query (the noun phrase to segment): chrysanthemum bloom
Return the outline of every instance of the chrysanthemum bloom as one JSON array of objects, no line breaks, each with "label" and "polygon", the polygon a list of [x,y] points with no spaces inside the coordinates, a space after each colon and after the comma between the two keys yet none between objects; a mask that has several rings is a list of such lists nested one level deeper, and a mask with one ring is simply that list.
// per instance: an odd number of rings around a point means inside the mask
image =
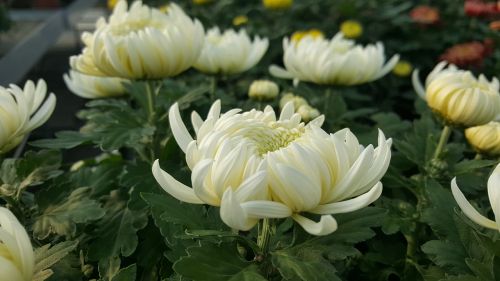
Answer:
[{"label": "chrysanthemum bloom", "polygon": [[274,65],[270,67],[271,74],[278,77],[288,79],[292,79],[326,85],[355,85],[377,80],[386,74],[392,69],[399,59],[398,55],[393,56],[388,62],[385,62],[384,46],[380,43],[364,47],[357,45],[352,40],[344,39],[343,33],[339,33],[330,40],[322,38],[314,38],[308,35],[297,42],[290,41],[287,37],[283,40],[284,56],[284,63],[286,70]]},{"label": "chrysanthemum bloom", "polygon": [[291,41],[294,43],[297,43],[306,37],[310,37],[313,39],[320,39],[324,38],[324,34],[321,30],[317,29],[311,29],[309,30],[300,30],[293,33],[291,37]]},{"label": "chrysanthemum bloom", "polygon": [[489,27],[492,31],[500,31],[500,20],[498,20],[490,22]]},{"label": "chrysanthemum bloom", "polygon": [[134,2],[129,9],[125,0],[120,0],[116,6],[108,22],[102,18],[96,23],[96,30],[93,34],[85,33],[81,36],[85,46],[81,55],[71,57],[70,62],[73,69],[87,75],[118,77],[130,79],[158,79],[175,76],[192,66],[196,61],[202,49],[204,37],[204,28],[198,20],[191,20],[176,4],[170,4],[166,14],[157,9],[143,5],[141,1]]},{"label": "chrysanthemum bloom", "polygon": [[219,29],[216,27],[209,30],[206,35],[204,45],[200,56],[194,66],[198,70],[204,73],[211,74],[237,74],[246,71],[256,65],[264,55],[267,50],[269,43],[267,38],[262,39],[257,35],[252,41],[243,28],[238,32],[232,29],[225,30],[222,34]]},{"label": "chrysanthemum bloom", "polygon": [[15,85],[11,84],[9,88],[0,87],[0,154],[4,154],[12,149],[20,143],[26,134],[44,124],[51,115],[55,108],[56,98],[52,92],[45,101],[47,87],[45,81],[41,79],[35,84],[31,81],[27,81],[23,90]]},{"label": "chrysanthemum bloom", "polygon": [[358,21],[352,20],[347,20],[343,22],[342,22],[340,26],[340,30],[346,38],[354,39],[360,37],[363,33],[363,26]]},{"label": "chrysanthemum bloom", "polygon": [[500,14],[500,6],[499,2],[495,3],[496,2],[486,2],[479,0],[467,0],[464,4],[464,8],[465,14],[471,17],[492,17]]},{"label": "chrysanthemum bloom", "polygon": [[423,25],[432,25],[437,23],[440,21],[440,17],[439,10],[435,8],[429,6],[423,5],[413,8],[410,12],[410,18],[416,23]]},{"label": "chrysanthemum bloom", "polygon": [[412,79],[413,85],[416,91],[422,99],[426,100],[429,107],[441,117],[450,125],[458,125],[468,127],[476,126],[485,124],[493,120],[500,110],[499,81],[495,78],[490,82],[481,74],[478,80],[471,72],[457,69],[455,65],[450,64],[447,68],[447,62],[440,62],[426,78],[425,87],[420,82],[418,76],[418,70],[414,71]]},{"label": "chrysanthemum bloom", "polygon": [[34,271],[35,259],[33,249],[27,232],[14,215],[7,209],[3,207],[0,207],[0,281],[32,281]]},{"label": "chrysanthemum bloom", "polygon": [[277,84],[271,81],[267,80],[257,80],[252,82],[249,89],[248,95],[251,99],[260,100],[271,100],[277,97],[279,93],[279,88]]},{"label": "chrysanthemum bloom", "polygon": [[491,53],[491,47],[486,45],[485,43],[474,41],[476,42],[471,42],[459,44],[453,46],[445,50],[445,52],[440,56],[440,60],[446,61],[461,67],[470,66],[480,66],[485,58]]},{"label": "chrysanthemum bloom", "polygon": [[402,77],[406,77],[410,75],[412,73],[413,67],[411,63],[407,61],[403,60],[400,60],[394,67],[392,71],[395,75]]},{"label": "chrysanthemum bloom", "polygon": [[263,0],[262,2],[265,8],[270,9],[275,9],[277,10],[282,9],[286,9],[291,7],[293,3],[293,0]]},{"label": "chrysanthemum bloom", "polygon": [[500,122],[496,121],[493,121],[489,123],[484,125],[469,128],[465,130],[465,135],[467,140],[471,145],[474,149],[480,153],[494,155],[500,155]]},{"label": "chrysanthemum bloom", "polygon": [[[233,109],[220,115],[220,102],[216,101],[212,106],[206,119],[202,120],[197,113],[193,113],[191,118],[197,139],[192,138],[180,117],[178,105],[174,103],[169,112],[169,121],[174,136],[181,149],[185,152],[188,166],[192,171],[191,180],[193,188],[184,185],[160,168],[158,160],[154,164],[152,169],[155,177],[164,190],[179,200],[191,203],[220,206],[220,214],[223,221],[232,228],[240,230],[249,230],[262,218],[284,218],[290,216],[308,232],[314,235],[325,235],[337,230],[337,223],[332,214],[350,212],[364,207],[376,200],[382,192],[382,185],[379,181],[386,171],[391,157],[390,149],[392,140],[386,140],[382,132],[379,132],[378,147],[368,146],[362,147],[354,135],[346,128],[334,134],[328,134],[320,128],[324,119],[323,115],[306,125],[300,121],[300,115],[294,112],[292,103],[288,103],[277,118],[272,108],[268,106],[264,111],[253,110],[241,113],[239,109]],[[304,212],[322,215],[320,221],[316,222],[300,214]]]},{"label": "chrysanthemum bloom", "polygon": [[489,199],[491,206],[495,219],[495,221],[489,219],[478,212],[467,200],[463,194],[460,190],[456,182],[456,177],[451,181],[451,185],[452,193],[457,203],[465,215],[474,222],[484,227],[500,231],[500,206],[499,202],[500,198],[500,164],[498,164],[491,175],[488,180],[487,186]]},{"label": "chrysanthemum bloom", "polygon": [[114,97],[119,96],[125,94],[125,90],[124,83],[126,83],[130,80],[114,77],[109,77],[93,76],[80,73],[76,71],[70,70],[69,75],[66,73],[63,77],[66,84],[70,91],[79,96],[85,98],[94,99],[99,98]]}]

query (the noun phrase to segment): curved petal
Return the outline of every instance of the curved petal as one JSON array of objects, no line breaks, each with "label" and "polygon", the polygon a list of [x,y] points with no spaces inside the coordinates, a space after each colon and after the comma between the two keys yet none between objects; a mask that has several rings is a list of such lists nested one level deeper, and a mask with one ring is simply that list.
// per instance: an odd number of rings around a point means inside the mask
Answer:
[{"label": "curved petal", "polygon": [[9,260],[1,256],[0,257],[0,273],[1,271],[0,277],[0,281],[26,281],[17,267]]},{"label": "curved petal", "polygon": [[169,121],[172,132],[175,139],[182,151],[186,152],[187,147],[191,141],[193,141],[192,137],[189,133],[180,115],[178,103],[176,103],[170,107],[169,112]]},{"label": "curved petal", "polygon": [[303,216],[295,214],[291,217],[300,225],[304,228],[304,230],[313,235],[322,236],[330,234],[337,230],[338,225],[335,219],[330,215],[323,215],[319,222],[315,222]]},{"label": "curved petal", "polygon": [[271,65],[269,68],[269,72],[272,76],[277,77],[283,79],[292,79],[294,78],[292,74],[283,68],[280,67],[276,65]]},{"label": "curved petal", "polygon": [[488,194],[491,206],[495,216],[496,224],[497,222],[497,227],[500,232],[500,164],[498,164],[490,176],[488,180],[487,186],[488,188]]},{"label": "curved petal", "polygon": [[279,119],[280,121],[289,120],[294,114],[294,105],[292,101],[288,102],[288,104],[287,102],[281,111]]},{"label": "curved petal", "polygon": [[376,184],[376,185],[371,188],[371,190],[366,193],[352,199],[347,200],[328,204],[321,205],[309,211],[309,212],[317,214],[330,214],[345,213],[354,211],[363,208],[367,206],[379,198],[383,190],[381,181]]},{"label": "curved petal", "polygon": [[425,90],[419,78],[419,70],[417,69],[415,69],[412,74],[412,82],[414,89],[418,95],[421,99],[426,100],[426,95]]},{"label": "curved petal", "polygon": [[496,222],[489,219],[480,214],[467,200],[456,184],[456,177],[451,182],[451,187],[452,193],[457,203],[467,217],[476,223],[487,228],[494,229],[498,230]]},{"label": "curved petal", "polygon": [[251,201],[244,202],[240,205],[245,211],[249,217],[258,218],[282,218],[291,217],[292,213],[291,209],[287,206],[283,204],[278,202],[261,200]]},{"label": "curved petal", "polygon": [[204,202],[198,198],[195,194],[193,189],[181,183],[174,178],[166,172],[161,169],[159,165],[159,161],[158,159],[154,161],[152,168],[152,172],[156,180],[165,191],[177,199],[186,202],[194,204],[204,204]]},{"label": "curved petal", "polygon": [[220,209],[220,215],[223,222],[232,228],[245,231],[250,230],[259,220],[255,218],[249,218],[247,214],[238,201],[234,193],[230,187],[224,193],[222,199]]}]

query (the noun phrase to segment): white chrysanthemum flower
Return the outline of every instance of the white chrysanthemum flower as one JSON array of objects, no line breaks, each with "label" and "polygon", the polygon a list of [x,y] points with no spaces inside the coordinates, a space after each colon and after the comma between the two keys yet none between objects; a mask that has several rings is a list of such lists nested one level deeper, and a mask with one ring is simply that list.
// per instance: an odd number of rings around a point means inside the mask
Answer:
[{"label": "white chrysanthemum flower", "polygon": [[25,135],[45,123],[51,115],[55,108],[56,98],[52,92],[45,101],[47,89],[45,81],[41,79],[35,84],[31,81],[27,81],[23,90],[16,85],[11,84],[9,88],[0,87],[0,154],[6,153],[19,144]]},{"label": "white chrysanthemum flower", "polygon": [[319,37],[305,36],[299,40],[291,41],[286,37],[283,42],[284,56],[283,60],[286,70],[274,65],[270,67],[271,74],[277,77],[288,79],[293,79],[327,85],[355,85],[373,81],[378,79],[387,74],[394,67],[400,57],[396,54],[387,62],[385,62],[384,46],[380,42],[373,45],[362,46],[358,45],[352,40],[345,39],[342,33],[338,33],[330,40]]},{"label": "white chrysanthemum flower", "polygon": [[429,107],[449,123],[468,127],[482,125],[494,120],[500,110],[500,95],[499,91],[500,85],[497,78],[493,78],[491,82],[486,79],[484,75],[481,74],[478,79],[469,71],[457,69],[455,65],[451,64],[447,67],[447,62],[440,62],[427,77],[425,83],[425,88],[419,80],[418,75],[418,70],[414,71],[412,77],[413,86],[415,90],[422,99],[426,100]]},{"label": "white chrysanthemum flower", "polygon": [[495,221],[489,219],[479,213],[467,200],[463,194],[460,190],[456,182],[456,177],[451,181],[451,185],[452,193],[457,203],[462,210],[464,214],[474,222],[484,227],[500,231],[500,164],[498,164],[491,175],[488,180],[487,186],[489,199],[493,213],[494,213]]},{"label": "white chrysanthemum flower", "polygon": [[3,207],[0,207],[0,281],[32,281],[35,263],[35,259],[33,249],[27,232],[14,215],[7,209]]},{"label": "white chrysanthemum flower", "polygon": [[132,79],[157,79],[174,76],[186,70],[195,63],[202,49],[204,37],[204,29],[199,21],[190,19],[176,4],[170,4],[166,13],[154,8],[143,5],[141,1],[135,1],[128,10],[127,1],[121,0],[115,7],[107,23],[102,17],[96,24],[96,31],[92,34],[88,33],[82,34],[82,40],[86,46],[81,55],[72,57],[70,63],[73,69],[89,75],[118,77]]},{"label": "white chrysanthemum flower", "polygon": [[[181,149],[185,152],[188,166],[192,171],[191,180],[193,188],[184,185],[160,168],[158,160],[153,165],[153,174],[164,190],[179,200],[191,203],[220,206],[220,215],[224,222],[234,229],[249,230],[262,218],[284,218],[290,216],[302,226],[305,230],[314,235],[325,235],[337,230],[337,223],[332,214],[349,212],[365,207],[377,199],[382,191],[382,185],[379,181],[387,170],[391,154],[390,150],[392,139],[386,140],[382,132],[379,132],[379,144],[377,149],[370,145],[365,148],[361,146],[355,136],[346,128],[334,134],[329,134],[321,129],[324,117],[320,116],[306,125],[300,121],[300,114],[294,113],[293,104],[289,103],[284,107],[278,120],[271,106],[266,107],[264,111],[253,110],[240,113],[240,109],[232,109],[224,114],[220,114],[220,102],[216,101],[212,106],[204,122],[196,112],[191,117],[197,139],[192,138],[180,117],[178,105],[174,103],[169,112],[169,119],[173,134]],[[322,215],[321,220],[316,222],[300,214],[304,212]]]},{"label": "white chrysanthemum flower", "polygon": [[110,77],[94,76],[85,74],[72,70],[70,70],[69,74],[65,74],[63,77],[66,84],[70,91],[79,96],[85,98],[91,99],[111,97],[121,96],[121,95],[125,94],[125,89],[124,84],[130,81],[122,78],[114,77]]},{"label": "white chrysanthemum flower", "polygon": [[481,153],[495,155],[500,155],[500,122],[496,121],[492,121],[484,125],[467,128],[465,131],[465,135],[468,142],[473,146],[475,150]]},{"label": "white chrysanthemum flower", "polygon": [[225,30],[222,34],[217,26],[209,30],[205,37],[205,41],[202,52],[193,67],[204,73],[213,74],[237,74],[246,71],[256,65],[264,55],[267,50],[269,43],[267,38],[262,39],[258,36],[251,40],[243,28],[238,32],[232,29]]}]

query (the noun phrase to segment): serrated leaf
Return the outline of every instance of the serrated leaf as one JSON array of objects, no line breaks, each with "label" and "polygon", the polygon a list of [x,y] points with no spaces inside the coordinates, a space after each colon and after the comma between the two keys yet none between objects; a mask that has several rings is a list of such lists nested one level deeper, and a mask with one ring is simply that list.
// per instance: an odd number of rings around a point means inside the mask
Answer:
[{"label": "serrated leaf", "polygon": [[429,255],[432,260],[438,265],[445,268],[450,269],[450,268],[455,272],[467,273],[467,265],[465,264],[464,257],[467,255],[462,247],[457,247],[457,244],[449,241],[432,240],[432,241],[427,242],[421,247],[424,252]]},{"label": "serrated leaf", "polygon": [[254,263],[244,260],[239,254],[235,243],[217,245],[210,243],[204,243],[187,249],[188,256],[183,257],[174,263],[173,270],[184,277],[197,281],[225,281],[248,280],[266,280],[258,271],[257,267]]},{"label": "serrated leaf", "polygon": [[136,280],[137,272],[137,266],[134,264],[122,269],[110,280],[115,281],[134,281]]},{"label": "serrated leaf", "polygon": [[76,230],[76,224],[85,223],[103,218],[105,212],[97,201],[88,198],[92,188],[82,187],[73,191],[65,201],[56,203],[45,208],[37,218],[33,226],[33,230],[36,237],[40,240],[44,239],[52,233],[69,237],[74,237]]},{"label": "serrated leaf", "polygon": [[50,244],[45,245],[35,250],[35,262],[34,273],[33,281],[42,281],[47,279],[54,273],[50,268],[62,259],[68,255],[68,253],[74,250],[78,244],[78,241],[65,241],[54,246],[50,248]]},{"label": "serrated leaf", "polygon": [[492,166],[498,163],[498,161],[492,160],[465,160],[460,162],[453,166],[452,173],[455,176],[474,171],[474,170],[487,167]]},{"label": "serrated leaf", "polygon": [[78,146],[88,142],[92,139],[87,135],[77,131],[62,131],[55,133],[55,139],[44,139],[33,141],[29,143],[32,146],[43,148],[58,149],[70,149]]}]

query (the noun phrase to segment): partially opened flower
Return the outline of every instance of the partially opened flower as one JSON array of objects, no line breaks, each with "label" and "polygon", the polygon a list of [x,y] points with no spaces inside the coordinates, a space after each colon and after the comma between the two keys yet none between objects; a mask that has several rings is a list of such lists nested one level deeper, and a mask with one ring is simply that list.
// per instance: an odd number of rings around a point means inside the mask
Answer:
[{"label": "partially opened flower", "polygon": [[0,281],[32,281],[34,272],[35,260],[33,249],[27,232],[14,215],[7,209],[3,207],[0,207]]},{"label": "partially opened flower", "polygon": [[495,217],[495,221],[489,219],[478,212],[467,200],[463,194],[460,190],[456,182],[456,177],[451,181],[451,185],[452,193],[457,203],[467,217],[477,224],[478,224],[484,227],[500,231],[500,164],[498,164],[489,178],[487,183],[488,193],[489,199],[494,216]]},{"label": "partially opened flower", "polygon": [[175,76],[192,66],[196,61],[203,45],[204,33],[203,27],[199,21],[190,19],[176,4],[170,4],[166,13],[154,8],[143,5],[141,1],[134,1],[129,10],[126,0],[120,0],[115,7],[112,14],[107,22],[102,17],[96,24],[96,30],[93,34],[85,33],[82,37],[85,47],[81,55],[72,57],[70,62],[73,69],[86,74],[92,75],[118,77],[132,79],[158,79]]},{"label": "partially opened flower", "polygon": [[279,88],[277,84],[272,81],[266,80],[256,80],[251,83],[248,93],[248,95],[251,99],[260,100],[271,100],[277,97],[279,93]]},{"label": "partially opened flower", "polygon": [[[300,121],[300,115],[294,112],[292,102],[285,105],[278,119],[272,108],[268,106],[264,111],[253,110],[241,113],[239,109],[232,109],[224,114],[220,114],[220,102],[216,101],[212,106],[205,121],[195,112],[191,116],[196,138],[192,137],[181,119],[177,103],[172,106],[169,113],[170,124],[174,136],[181,149],[185,152],[188,166],[192,171],[191,178],[192,188],[181,183],[160,168],[158,160],[153,165],[153,174],[163,189],[179,200],[191,203],[220,206],[220,214],[223,221],[232,228],[240,230],[250,230],[261,218],[284,218],[290,216],[308,232],[314,235],[325,235],[337,230],[337,223],[332,214],[350,212],[365,207],[377,199],[382,191],[382,185],[379,181],[386,171],[390,160],[392,139],[386,140],[382,132],[379,132],[378,148],[370,146],[362,147],[354,135],[347,128],[334,134],[328,134],[320,128],[325,117],[321,116],[306,125]],[[322,215],[320,221],[315,222],[301,214],[305,212]]]},{"label": "partially opened flower", "polygon": [[269,44],[268,39],[255,36],[253,42],[244,29],[242,29],[237,32],[232,29],[225,30],[222,34],[217,26],[209,30],[205,37],[205,41],[202,52],[194,66],[199,71],[210,74],[237,74],[246,71],[254,66],[259,62],[266,52]]},{"label": "partially opened flower", "polygon": [[70,91],[79,96],[85,98],[93,99],[98,98],[114,97],[119,96],[125,94],[125,90],[124,83],[128,82],[129,80],[116,77],[108,77],[94,76],[81,73],[76,71],[70,70],[69,74],[65,74],[63,77],[66,84]]},{"label": "partially opened flower", "polygon": [[480,153],[494,155],[500,155],[500,122],[496,121],[492,121],[484,125],[467,128],[465,131],[465,135],[467,140],[471,145],[474,149]]},{"label": "partially opened flower", "polygon": [[412,77],[413,85],[417,93],[422,99],[426,100],[429,107],[445,120],[449,124],[469,127],[481,125],[485,124],[493,120],[500,110],[500,103],[499,82],[495,77],[490,82],[481,74],[478,79],[469,71],[460,70],[451,64],[448,67],[446,62],[440,62],[427,77],[425,83],[425,88],[418,78],[418,70],[415,70]]},{"label": "partially opened flower", "polygon": [[6,153],[18,145],[27,133],[39,127],[46,122],[51,115],[55,108],[56,98],[52,92],[46,100],[47,87],[45,81],[41,79],[35,84],[31,81],[27,81],[23,89],[20,88],[16,85],[11,84],[9,88],[0,87],[0,154]]},{"label": "partially opened flower", "polygon": [[398,60],[399,56],[395,55],[387,63],[385,60],[384,47],[382,43],[371,44],[364,47],[356,44],[351,40],[345,39],[343,33],[339,33],[330,40],[319,37],[315,38],[311,36],[307,36],[299,41],[291,41],[286,37],[283,42],[284,56],[283,60],[286,70],[276,66],[270,66],[270,72],[275,76],[287,79],[297,79],[301,81],[312,82],[325,85],[354,85],[361,84],[379,79],[390,71],[394,67]]}]

